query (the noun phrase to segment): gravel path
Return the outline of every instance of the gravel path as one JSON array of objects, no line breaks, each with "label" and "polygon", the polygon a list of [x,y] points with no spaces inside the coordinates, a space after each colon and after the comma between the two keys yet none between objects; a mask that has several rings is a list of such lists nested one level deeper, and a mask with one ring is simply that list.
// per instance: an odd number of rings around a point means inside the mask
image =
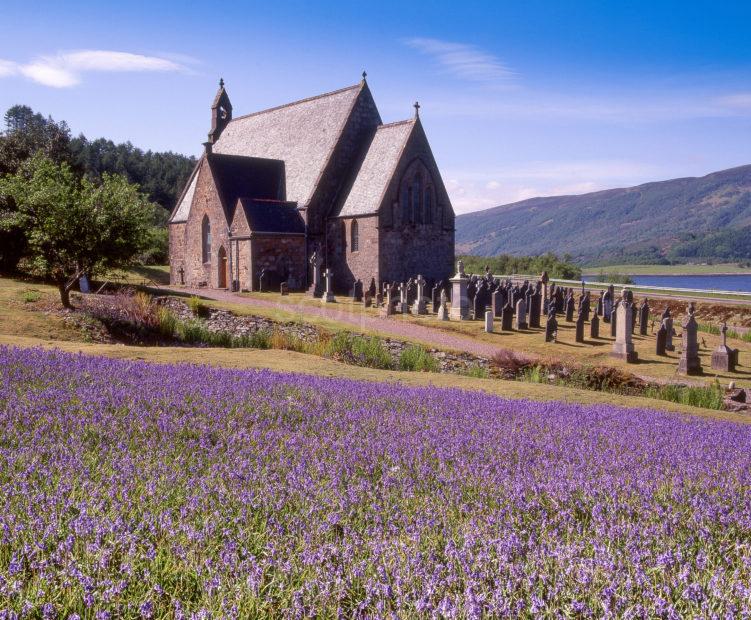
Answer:
[{"label": "gravel path", "polygon": [[363,314],[359,314],[336,308],[336,304],[317,307],[304,304],[288,304],[264,299],[244,297],[224,290],[200,289],[191,289],[172,287],[165,287],[175,292],[194,295],[218,301],[223,301],[255,307],[261,307],[288,311],[314,316],[352,325],[362,330],[376,331],[398,338],[415,339],[439,348],[466,352],[485,357],[492,357],[500,348],[462,336],[401,320],[398,315],[390,319],[374,317]]}]

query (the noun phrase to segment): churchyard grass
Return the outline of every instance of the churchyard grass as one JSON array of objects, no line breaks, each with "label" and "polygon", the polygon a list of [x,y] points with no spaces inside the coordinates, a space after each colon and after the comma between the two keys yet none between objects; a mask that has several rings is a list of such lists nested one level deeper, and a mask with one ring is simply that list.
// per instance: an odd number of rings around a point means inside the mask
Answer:
[{"label": "churchyard grass", "polygon": [[411,345],[402,352],[399,359],[399,369],[407,371],[434,372],[438,372],[439,368],[438,361],[427,351],[418,345]]},{"label": "churchyard grass", "polygon": [[30,349],[0,349],[0,410],[4,431],[0,448],[0,494],[9,501],[0,516],[0,609],[33,617],[93,617],[104,610],[111,617],[468,617],[536,617],[561,613],[569,617],[743,617],[750,609],[751,551],[747,544],[751,498],[751,426],[636,409],[505,400],[481,393],[180,365],[154,365]]},{"label": "churchyard grass", "polygon": [[708,409],[721,409],[723,404],[723,389],[717,384],[707,386],[690,386],[666,385],[655,388],[647,388],[645,395],[651,398],[660,399]]}]

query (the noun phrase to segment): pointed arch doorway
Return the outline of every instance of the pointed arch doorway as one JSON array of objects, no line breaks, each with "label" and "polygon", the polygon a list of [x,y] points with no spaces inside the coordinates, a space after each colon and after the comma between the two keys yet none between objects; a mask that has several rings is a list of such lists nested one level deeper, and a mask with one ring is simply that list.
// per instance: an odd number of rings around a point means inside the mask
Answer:
[{"label": "pointed arch doorway", "polygon": [[224,246],[221,246],[218,252],[218,288],[227,288],[228,276],[227,278],[228,267],[228,263],[227,254]]}]

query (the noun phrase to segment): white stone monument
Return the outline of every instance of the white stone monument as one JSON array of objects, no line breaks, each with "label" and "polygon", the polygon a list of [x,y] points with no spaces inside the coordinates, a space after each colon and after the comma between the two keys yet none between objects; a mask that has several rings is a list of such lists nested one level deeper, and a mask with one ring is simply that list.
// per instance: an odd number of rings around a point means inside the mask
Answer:
[{"label": "white stone monument", "polygon": [[412,308],[412,313],[418,315],[427,314],[427,306],[424,294],[424,289],[427,282],[421,275],[418,275],[415,282],[417,287],[417,297]]},{"label": "white stone monument", "polygon": [[616,339],[613,345],[611,356],[625,361],[629,363],[636,363],[638,356],[633,344],[631,326],[633,319],[633,304],[629,303],[628,298],[628,290],[624,288],[622,292],[621,300],[617,307],[616,314]]},{"label": "white stone monument", "polygon": [[457,262],[457,274],[449,280],[452,285],[452,298],[451,307],[449,315],[452,320],[466,320],[469,315],[469,301],[467,295],[467,286],[469,279],[464,272],[464,265],[462,259]]},{"label": "white stone monument", "polygon": [[445,290],[441,290],[440,299],[440,303],[439,308],[437,314],[437,319],[445,321],[449,320],[449,312],[447,304],[447,298]]},{"label": "white stone monument", "polygon": [[409,313],[409,308],[407,300],[408,296],[409,283],[402,282],[399,286],[400,299],[399,308],[398,312],[405,314]]},{"label": "white stone monument", "polygon": [[322,297],[322,303],[332,303],[336,301],[333,293],[332,288],[331,282],[333,275],[331,269],[327,268],[323,273],[325,280],[325,291]]},{"label": "white stone monument", "polygon": [[492,310],[490,310],[485,312],[485,324],[484,329],[486,333],[493,333],[493,314]]},{"label": "white stone monument", "polygon": [[515,330],[525,330],[528,328],[527,317],[527,307],[524,298],[520,298],[516,303],[515,326]]}]

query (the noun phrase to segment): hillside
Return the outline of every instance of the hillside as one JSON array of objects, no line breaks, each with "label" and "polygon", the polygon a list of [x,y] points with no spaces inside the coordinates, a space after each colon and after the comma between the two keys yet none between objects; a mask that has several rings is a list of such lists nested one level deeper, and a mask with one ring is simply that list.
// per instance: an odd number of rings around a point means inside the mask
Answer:
[{"label": "hillside", "polygon": [[570,253],[578,262],[631,263],[700,258],[738,260],[751,258],[751,164],[714,173],[701,177],[683,178],[579,195],[534,198],[457,217],[457,253],[489,256],[503,253],[528,255],[552,252],[559,254]]}]

